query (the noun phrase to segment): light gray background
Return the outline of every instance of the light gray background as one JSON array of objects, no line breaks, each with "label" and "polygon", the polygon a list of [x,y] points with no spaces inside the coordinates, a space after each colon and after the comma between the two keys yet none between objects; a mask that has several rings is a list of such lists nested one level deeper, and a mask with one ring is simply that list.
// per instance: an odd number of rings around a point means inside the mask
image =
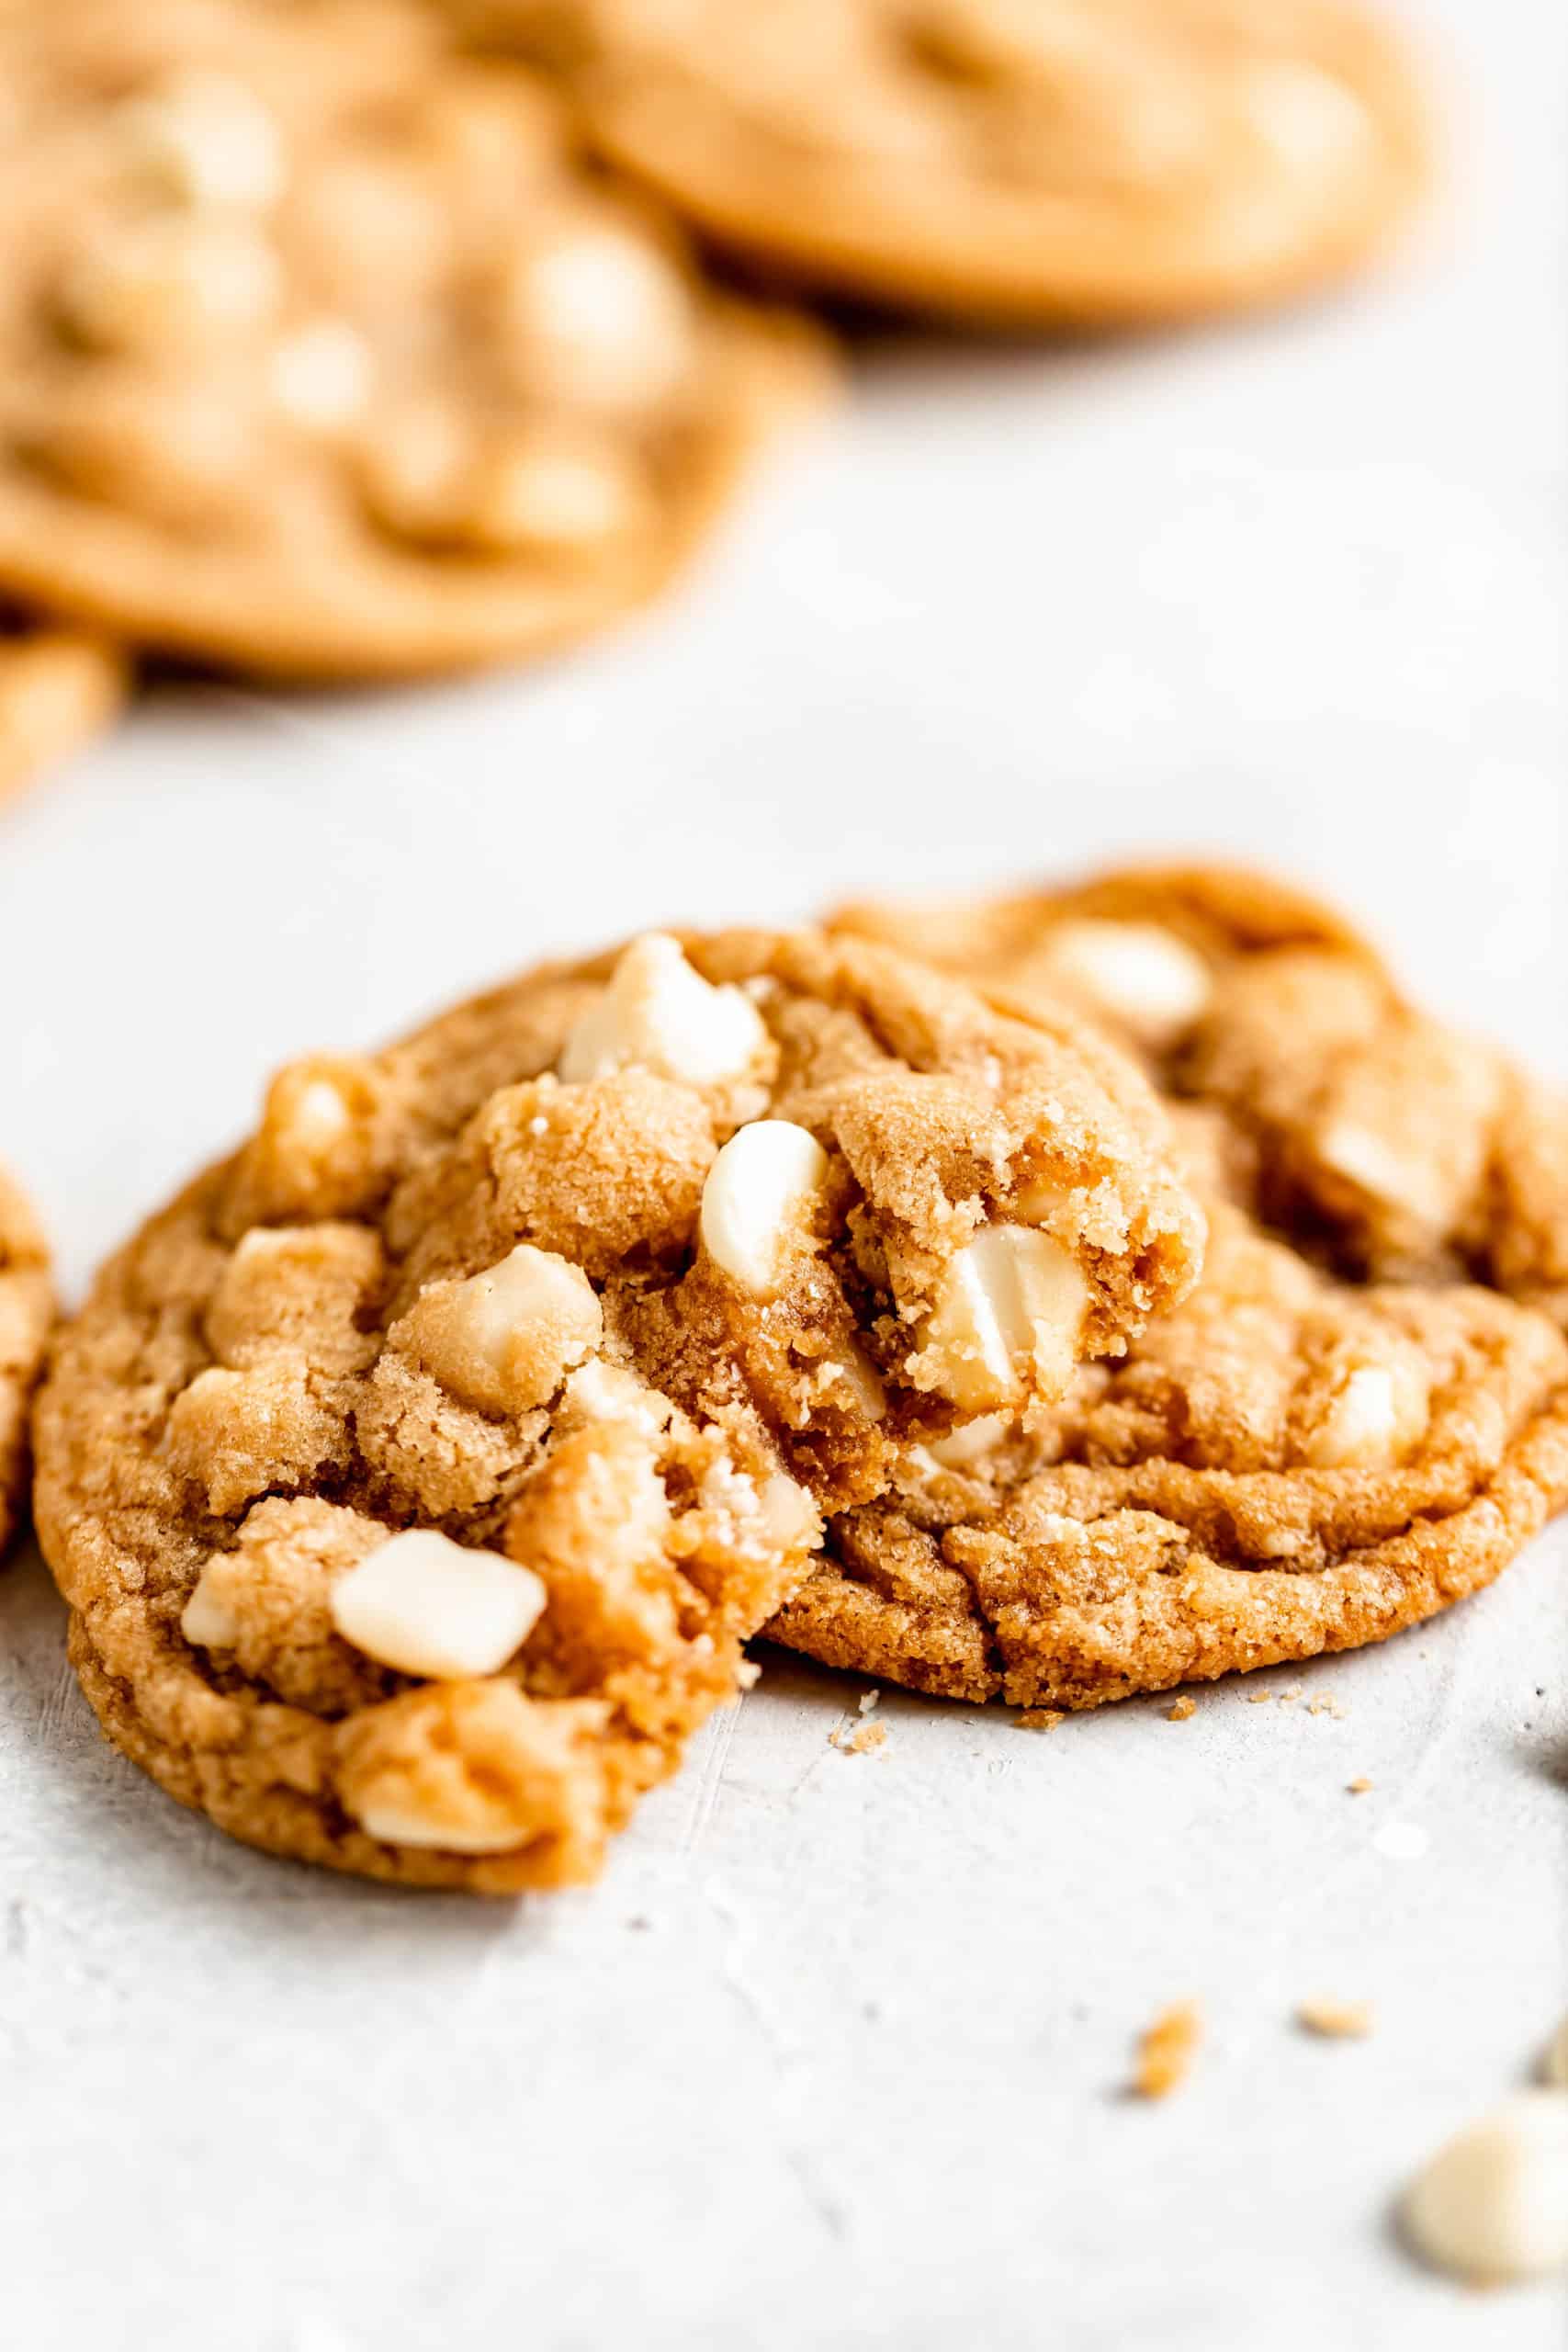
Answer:
[{"label": "light gray background", "polygon": [[[1465,2297],[1412,2269],[1387,2232],[1388,2197],[1432,2141],[1519,2077],[1568,1999],[1563,1531],[1480,1600],[1421,1634],[1265,1686],[1304,1695],[1265,1706],[1222,1686],[1181,1726],[1138,1704],[1032,1736],[1005,1715],[884,1698],[888,1747],[856,1758],[827,1746],[863,1686],[780,1661],[644,1814],[595,1893],[510,1907],[390,1896],[254,1858],[177,1810],[103,1747],[62,1661],[61,1611],[30,1553],[0,1585],[0,2334],[19,2346],[206,2352],[423,2352],[423,2346],[1050,2346],[1558,2352],[1559,2299]],[[0,1144],[45,1206],[72,1283],[193,1163],[242,1128],[269,1065],[301,1047],[364,1042],[540,951],[665,917],[792,916],[852,888],[954,888],[1152,847],[1221,846],[1331,888],[1378,930],[1432,1000],[1568,1071],[1568,829],[1563,811],[1566,26],[1555,0],[1448,0],[1418,19],[1443,37],[1460,147],[1449,208],[1398,271],[1332,309],[1226,334],[1055,353],[911,345],[866,356],[844,413],[772,478],[696,582],[647,625],[547,673],[396,696],[271,701],[225,690],[163,694],[96,756],[0,820]],[[1211,2035],[1191,2086],[1157,2111],[1117,2098],[1135,2029],[1184,1993],[1203,1998]],[[1378,2004],[1369,2043],[1311,2044],[1289,2018],[1314,1994]]]}]

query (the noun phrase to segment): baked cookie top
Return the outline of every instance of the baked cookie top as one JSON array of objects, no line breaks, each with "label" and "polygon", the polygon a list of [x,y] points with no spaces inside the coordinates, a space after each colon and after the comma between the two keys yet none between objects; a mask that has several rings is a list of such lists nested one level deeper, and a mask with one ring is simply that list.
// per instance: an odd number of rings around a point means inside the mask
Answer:
[{"label": "baked cookie top", "polygon": [[28,1409],[42,1363],[54,1306],[48,1249],[35,1216],[13,1180],[0,1167],[0,1555],[4,1552],[15,1531],[27,1484]]},{"label": "baked cookie top", "polygon": [[767,1634],[825,1662],[965,1701],[998,1696],[1024,1707],[1075,1708],[1377,1641],[1446,1607],[1492,1579],[1568,1496],[1568,1342],[1544,1317],[1476,1287],[1347,1286],[1321,1273],[1232,1209],[1214,1209],[1201,1285],[1112,1366],[1084,1366],[1056,1415],[1030,1432],[1002,1419],[911,1453],[898,1493],[831,1521],[825,1554]]},{"label": "baked cookie top", "polygon": [[96,636],[0,613],[0,803],[75,752],[107,726],[121,706],[129,686],[129,665],[119,650]]},{"label": "baked cookie top", "polygon": [[806,327],[715,295],[672,232],[585,164],[560,99],[540,80],[453,56],[432,10],[384,0],[75,0],[69,8],[0,13],[0,71],[8,109],[0,189],[10,256],[0,296],[0,582],[39,603],[158,646],[262,672],[346,677],[438,670],[530,652],[570,639],[652,594],[702,536],[759,434],[826,381],[825,348]]},{"label": "baked cookie top", "polygon": [[1164,1091],[1220,1114],[1229,1132],[1232,1189],[1304,1249],[1351,1274],[1388,1280],[1480,1280],[1542,1308],[1568,1329],[1568,1091],[1540,1080],[1492,1044],[1468,1036],[1410,1004],[1377,952],[1332,910],[1275,879],[1232,867],[1172,865],[1116,869],[1084,883],[939,909],[864,905],[840,910],[834,922],[1043,1008],[1067,1001],[1138,1052]]},{"label": "baked cookie top", "polygon": [[650,934],[592,964],[547,968],[446,1015],[379,1055],[311,1057],[274,1080],[257,1132],[122,1250],[62,1340],[38,1415],[38,1520],[48,1557],[76,1617],[73,1654],[107,1728],[175,1793],[251,1841],[377,1875],[499,1890],[589,1876],[639,1790],[673,1766],[686,1733],[737,1690],[741,1647],[805,1574],[824,1508],[847,1509],[884,1493],[909,1448],[999,1408],[1031,1419],[1062,1394],[1081,1354],[1112,1350],[1186,1292],[1197,1272],[1202,1223],[1155,1146],[1158,1117],[1134,1074],[1071,1031],[998,1012],[968,989],[858,941],[734,932],[707,938]]},{"label": "baked cookie top", "polygon": [[[709,234],[798,278],[874,300],[980,321],[1109,322],[1177,317],[1282,298],[1349,268],[1384,241],[1424,176],[1424,137],[1408,65],[1371,17],[1345,0],[756,0],[740,13],[716,0],[601,0],[578,11],[599,43],[582,81],[593,131],[607,151]],[[563,12],[513,0],[520,25],[552,28]]]}]

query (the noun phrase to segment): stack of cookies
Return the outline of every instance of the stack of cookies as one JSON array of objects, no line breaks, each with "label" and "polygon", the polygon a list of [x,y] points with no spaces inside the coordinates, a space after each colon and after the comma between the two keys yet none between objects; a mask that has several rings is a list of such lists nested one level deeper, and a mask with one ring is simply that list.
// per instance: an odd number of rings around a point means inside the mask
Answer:
[{"label": "stack of cookies", "polygon": [[[171,1792],[251,1844],[380,1879],[498,1893],[582,1882],[705,1719],[766,1673],[765,1640],[941,1698],[1010,1702],[1033,1720],[1384,1639],[1496,1577],[1568,1494],[1568,1098],[1412,1007],[1375,951],[1327,910],[1254,875],[1167,867],[945,910],[858,906],[801,933],[646,934],[585,962],[536,968],[376,1053],[296,1061],[272,1080],[255,1132],[124,1247],[56,1340],[35,1413],[37,1526],[70,1612],[70,1657],[107,1736]],[[6,1470],[50,1312],[42,1251],[19,1206],[3,1205]]]},{"label": "stack of cookies", "polygon": [[1422,140],[1406,65],[1347,0],[756,0],[743,11],[693,0],[73,0],[67,8],[0,11],[1,182],[13,255],[0,312],[0,594],[25,616],[0,638],[0,791],[101,724],[125,686],[116,643],[275,679],[382,679],[535,657],[596,630],[660,592],[705,540],[758,447],[823,396],[835,375],[827,331],[777,296],[854,299],[968,325],[1129,324],[1256,306],[1338,277],[1381,247],[1422,176]]}]

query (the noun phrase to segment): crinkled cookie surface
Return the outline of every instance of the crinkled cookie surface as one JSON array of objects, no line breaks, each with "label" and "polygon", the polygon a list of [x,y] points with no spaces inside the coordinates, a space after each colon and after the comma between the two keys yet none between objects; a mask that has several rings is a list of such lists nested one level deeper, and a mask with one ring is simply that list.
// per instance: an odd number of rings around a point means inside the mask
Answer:
[{"label": "crinkled cookie surface", "polygon": [[4,1552],[15,1531],[26,1488],[28,1459],[28,1423],[31,1397],[41,1369],[54,1306],[48,1248],[35,1216],[15,1182],[0,1168],[0,1553]]},{"label": "crinkled cookie surface", "polygon": [[1228,1186],[1303,1250],[1352,1276],[1393,1281],[1478,1280],[1541,1308],[1568,1329],[1568,1091],[1537,1078],[1492,1044],[1467,1035],[1411,1005],[1375,951],[1333,911],[1273,878],[1216,865],[1114,869],[1086,883],[941,909],[866,905],[842,910],[836,922],[1032,1003],[1071,1003],[1139,1053],[1162,1090],[1223,1119],[1233,1163]]},{"label": "crinkled cookie surface", "polygon": [[1181,1308],[1153,1326],[1115,1366],[1085,1365],[1055,1418],[1026,1433],[1002,1419],[909,1453],[898,1494],[831,1521],[822,1559],[768,1630],[770,1637],[829,1663],[954,1698],[1066,1710],[1379,1641],[1489,1583],[1568,1497],[1568,1343],[1545,1317],[1477,1287],[1348,1286],[1322,1274],[1231,1208],[1215,1208],[1203,1280]]},{"label": "crinkled cookie surface", "polygon": [[351,676],[434,671],[527,653],[570,639],[651,594],[697,544],[758,438],[826,384],[826,349],[802,325],[715,295],[672,233],[584,162],[562,101],[540,80],[456,58],[433,10],[387,0],[75,0],[67,7],[0,11],[0,74],[6,106],[0,193],[9,258],[0,286],[0,586],[114,633],[265,673]]},{"label": "crinkled cookie surface", "polygon": [[1385,241],[1424,178],[1425,137],[1408,62],[1373,17],[1338,0],[758,0],[739,12],[716,0],[604,0],[565,11],[527,0],[483,0],[479,15],[569,56],[590,49],[582,80],[592,128],[612,155],[714,237],[805,282],[964,318],[1030,323],[1177,317],[1281,298],[1351,268]]},{"label": "crinkled cookie surface", "polygon": [[73,1658],[108,1734],[176,1795],[253,1843],[378,1876],[501,1892],[590,1877],[640,1792],[673,1767],[687,1734],[739,1686],[742,1644],[788,1598],[821,1537],[820,1513],[874,1502],[910,1449],[994,1412],[1048,1416],[1083,1354],[1113,1351],[1191,1285],[1202,1221],[1162,1155],[1159,1117],[1136,1074],[1071,1028],[1002,1015],[960,986],[856,941],[730,933],[682,941],[654,933],[594,964],[536,972],[371,1057],[316,1057],[279,1074],[252,1140],[194,1184],[117,1257],[61,1341],[38,1415],[39,1534],[73,1613]]}]

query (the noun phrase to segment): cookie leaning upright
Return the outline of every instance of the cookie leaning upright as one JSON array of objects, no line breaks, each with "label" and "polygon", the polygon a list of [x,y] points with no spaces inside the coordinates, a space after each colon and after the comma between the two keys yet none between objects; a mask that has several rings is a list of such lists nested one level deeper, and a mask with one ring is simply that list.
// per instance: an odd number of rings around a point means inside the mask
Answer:
[{"label": "cookie leaning upright", "polygon": [[800,323],[719,297],[699,277],[676,233],[584,161],[563,102],[541,81],[453,56],[432,12],[395,0],[323,0],[306,9],[252,0],[76,0],[62,10],[6,10],[0,23],[8,126],[0,174],[8,258],[0,287],[0,589],[154,647],[278,675],[353,677],[430,672],[530,654],[576,638],[652,595],[696,548],[759,440],[826,382],[825,347]]},{"label": "cookie leaning upright", "polygon": [[[799,283],[963,321],[1029,325],[1176,319],[1280,300],[1346,273],[1385,243],[1423,182],[1426,141],[1410,66],[1391,35],[1348,0],[756,0],[741,12],[712,0],[586,0],[578,11],[599,47],[582,79],[592,130],[609,153],[725,246]],[[543,14],[518,0],[520,22]]]},{"label": "cookie leaning upright", "polygon": [[15,1530],[27,1483],[28,1410],[41,1368],[55,1305],[48,1249],[33,1212],[11,1179],[0,1168],[0,1553],[4,1552]]},{"label": "cookie leaning upright", "polygon": [[1209,1109],[1224,1123],[1242,1194],[1303,1248],[1351,1275],[1383,1280],[1479,1280],[1540,1308],[1568,1328],[1568,1090],[1541,1080],[1495,1046],[1432,1017],[1409,1001],[1380,956],[1335,911],[1271,877],[1218,865],[1114,868],[1087,881],[937,910],[872,904],[844,909],[835,922],[1033,1004],[1070,1002],[1138,1052],[1167,1093]]},{"label": "cookie leaning upright", "polygon": [[641,1791],[674,1767],[686,1736],[742,1679],[741,1647],[806,1575],[823,1510],[874,1501],[912,1444],[949,1434],[981,1411],[1042,1412],[1086,1352],[1113,1351],[1188,1289],[1197,1271],[1201,1220],[1160,1156],[1157,1115],[1135,1075],[1050,1025],[1003,1016],[964,988],[860,942],[731,933],[682,942],[654,933],[596,963],[536,971],[372,1057],[317,1057],[278,1075],[251,1142],[197,1181],[113,1260],[61,1342],[38,1415],[39,1534],[73,1614],[72,1657],[107,1734],[177,1796],[255,1844],[378,1876],[501,1891],[589,1877]]}]

